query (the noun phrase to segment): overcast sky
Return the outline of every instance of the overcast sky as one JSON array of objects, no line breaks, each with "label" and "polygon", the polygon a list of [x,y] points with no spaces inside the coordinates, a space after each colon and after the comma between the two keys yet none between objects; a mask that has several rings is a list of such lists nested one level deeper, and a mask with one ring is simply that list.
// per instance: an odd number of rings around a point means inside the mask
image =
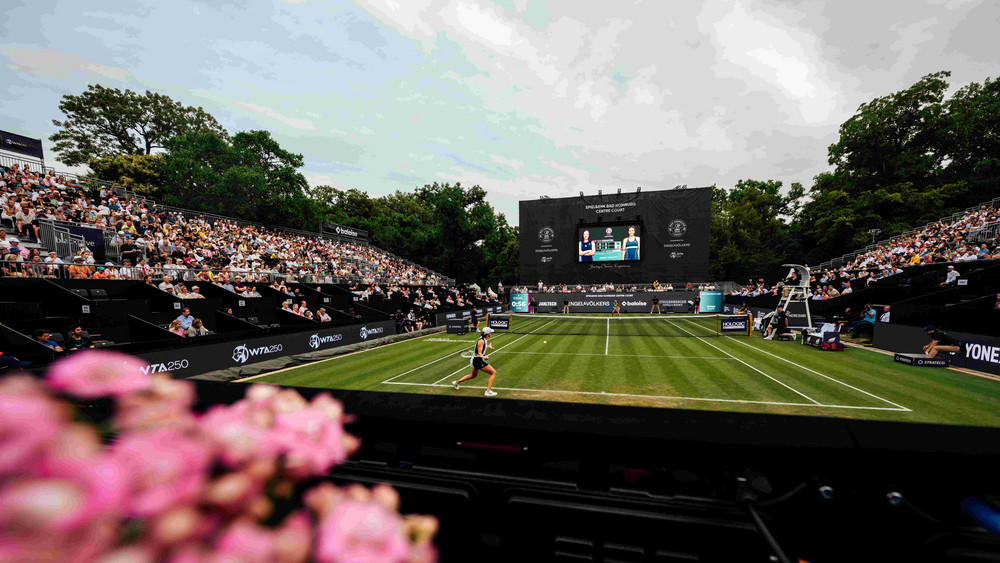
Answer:
[{"label": "overcast sky", "polygon": [[368,0],[213,1],[163,0],[94,1],[4,0],[0,49],[0,128],[43,139],[54,133],[60,96],[82,92],[88,84],[157,91],[210,112],[230,131],[266,128],[288,149],[304,154],[309,183],[358,188],[379,195],[436,181],[483,185],[494,205],[517,223],[517,200],[613,189],[668,189],[678,184],[731,186],[744,177],[810,184],[813,176],[826,169],[826,148],[837,139],[837,128],[864,101],[905,88],[927,73],[950,69],[952,88],[998,75],[1000,4],[997,0],[744,2],[722,1]]}]

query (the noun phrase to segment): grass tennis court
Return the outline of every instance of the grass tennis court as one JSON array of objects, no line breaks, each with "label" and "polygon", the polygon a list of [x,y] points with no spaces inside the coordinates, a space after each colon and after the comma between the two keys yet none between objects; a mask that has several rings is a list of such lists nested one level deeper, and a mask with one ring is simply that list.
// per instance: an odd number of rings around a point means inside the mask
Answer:
[{"label": "grass tennis court", "polygon": [[[307,387],[419,393],[479,397],[486,401],[510,398],[762,413],[794,414],[883,420],[1000,426],[1000,379],[978,376],[949,369],[913,367],[893,362],[892,356],[858,348],[829,353],[794,342],[763,341],[760,337],[716,335],[714,320],[678,317],[572,320],[553,315],[542,318],[514,318],[513,333],[496,332],[490,341],[496,350],[489,351],[489,363],[499,371],[494,387],[499,397],[483,398],[487,377],[484,373],[455,391],[449,383],[470,371],[469,360],[458,354],[473,347],[477,334],[457,336],[438,333],[248,379],[257,382]],[[677,336],[650,336],[658,332]]]}]

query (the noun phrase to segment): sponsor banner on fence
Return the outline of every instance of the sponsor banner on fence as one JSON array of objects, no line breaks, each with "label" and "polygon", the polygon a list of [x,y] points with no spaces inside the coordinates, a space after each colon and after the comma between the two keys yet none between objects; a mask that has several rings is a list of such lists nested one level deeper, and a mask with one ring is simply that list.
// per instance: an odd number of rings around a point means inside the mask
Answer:
[{"label": "sponsor banner on fence", "polygon": [[217,342],[137,354],[148,362],[143,371],[150,373],[171,372],[177,377],[188,377],[218,370],[246,365],[290,355],[319,351],[362,342],[395,334],[395,322],[388,320],[271,336],[235,341]]},{"label": "sponsor banner on fence", "polygon": [[363,240],[368,240],[368,232],[364,230],[331,223],[323,223],[323,233],[334,235],[341,237]]},{"label": "sponsor banner on fence", "polygon": [[[693,312],[693,301],[698,292],[680,291],[668,292],[585,293],[532,293],[531,297],[537,302],[537,312],[560,312],[567,300],[571,313],[588,313],[611,312],[615,300],[620,304],[623,313],[650,313],[653,298],[657,298],[662,312],[686,313]],[[511,311],[520,312],[514,306],[514,296],[524,294],[513,294]]]},{"label": "sponsor banner on fence", "polygon": [[489,320],[489,327],[496,330],[509,330],[510,326],[510,321],[509,317],[491,317]]},{"label": "sponsor banner on fence", "polygon": [[[951,336],[963,343],[960,350],[951,361],[951,365],[1000,375],[1000,337],[959,332],[948,330]],[[922,346],[930,342],[930,337],[923,331],[923,327],[879,322],[875,326],[873,341],[874,347],[898,353],[923,354]]]}]

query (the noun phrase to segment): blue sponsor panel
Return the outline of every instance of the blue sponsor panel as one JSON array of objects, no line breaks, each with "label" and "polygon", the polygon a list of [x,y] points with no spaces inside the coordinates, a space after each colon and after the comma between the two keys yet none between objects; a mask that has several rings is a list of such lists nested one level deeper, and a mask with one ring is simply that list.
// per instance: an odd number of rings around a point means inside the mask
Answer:
[{"label": "blue sponsor panel", "polygon": [[511,311],[518,313],[528,313],[530,304],[529,294],[525,293],[513,293],[511,296]]},{"label": "blue sponsor panel", "polygon": [[699,313],[721,313],[723,304],[723,296],[721,291],[699,291]]}]

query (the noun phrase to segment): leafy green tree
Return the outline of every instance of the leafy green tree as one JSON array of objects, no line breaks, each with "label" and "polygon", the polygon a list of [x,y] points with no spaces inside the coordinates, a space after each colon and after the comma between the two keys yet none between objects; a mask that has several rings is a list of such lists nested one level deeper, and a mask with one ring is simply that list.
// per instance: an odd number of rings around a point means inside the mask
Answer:
[{"label": "leafy green tree", "polygon": [[163,158],[163,186],[161,190],[163,204],[182,207],[269,224],[309,230],[319,229],[320,207],[308,196],[306,179],[298,170],[303,164],[302,155],[287,152],[265,131],[238,132],[230,141],[212,131],[193,131],[176,137],[166,144],[169,151]]},{"label": "leafy green tree", "polygon": [[492,284],[501,279],[509,281],[516,279],[518,258],[517,227],[510,226],[503,214],[498,214],[486,200],[486,191],[477,185],[467,189],[459,184],[434,184],[417,187],[413,192],[399,192],[376,198],[356,189],[340,190],[326,185],[311,189],[311,195],[327,221],[369,230],[372,244],[412,261],[463,281]]},{"label": "leafy green tree", "polygon": [[108,88],[95,84],[79,95],[64,95],[58,107],[65,115],[65,119],[52,121],[60,130],[49,138],[55,143],[54,149],[63,163],[70,165],[87,164],[90,160],[119,155],[149,155],[158,150],[163,151],[170,140],[179,135],[192,131],[211,131],[225,138],[226,132],[214,118],[200,107],[185,106],[165,95],[148,91],[144,95],[132,91]]},{"label": "leafy green tree", "polygon": [[90,160],[89,165],[92,177],[116,183],[131,191],[156,198],[160,188],[162,180],[161,176],[163,163],[163,155],[116,155]]},{"label": "leafy green tree", "polygon": [[782,182],[773,180],[761,181],[749,180],[740,180],[734,188],[728,191],[717,187],[713,188],[711,219],[712,223],[710,249],[710,273],[714,279],[737,281],[743,283],[749,278],[755,278],[771,274],[774,270],[791,257],[798,258],[798,251],[793,226],[785,222],[798,212],[804,189],[801,184],[793,183],[787,193],[782,193]]},{"label": "leafy green tree", "polygon": [[840,140],[829,147],[829,161],[835,170],[817,176],[797,222],[802,246],[809,249],[809,260],[819,262],[838,257],[871,243],[867,230],[880,229],[880,239],[894,236],[964,208],[1000,195],[1000,81],[987,79],[983,84],[971,83],[946,99],[948,72],[938,72],[924,77],[908,88],[864,104],[840,128]]}]

